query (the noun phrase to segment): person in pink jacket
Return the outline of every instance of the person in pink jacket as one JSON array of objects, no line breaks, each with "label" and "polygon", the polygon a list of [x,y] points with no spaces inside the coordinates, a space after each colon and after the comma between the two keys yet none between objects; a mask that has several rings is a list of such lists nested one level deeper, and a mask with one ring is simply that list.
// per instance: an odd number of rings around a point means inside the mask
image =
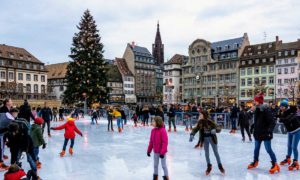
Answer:
[{"label": "person in pink jacket", "polygon": [[166,162],[166,157],[168,142],[168,138],[166,130],[164,126],[164,123],[161,117],[157,116],[154,119],[153,124],[154,128],[152,129],[149,143],[147,152],[147,156],[149,157],[153,149],[154,153],[154,169],[153,180],[158,180],[158,170],[159,158],[161,158],[162,170],[163,168],[164,174],[163,179],[165,180],[169,180],[168,170]]}]

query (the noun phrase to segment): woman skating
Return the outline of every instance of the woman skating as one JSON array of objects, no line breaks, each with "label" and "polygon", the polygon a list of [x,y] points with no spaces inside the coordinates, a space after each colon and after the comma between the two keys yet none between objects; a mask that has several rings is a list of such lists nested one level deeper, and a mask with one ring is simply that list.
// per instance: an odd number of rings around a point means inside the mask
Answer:
[{"label": "woman skating", "polygon": [[212,169],[212,165],[210,161],[209,152],[209,144],[211,145],[215,155],[218,165],[220,171],[221,171],[224,175],[225,171],[222,165],[218,151],[217,140],[216,132],[218,134],[221,130],[214,122],[208,119],[208,112],[206,111],[201,111],[200,113],[199,120],[196,126],[192,131],[190,135],[190,142],[192,142],[196,133],[199,131],[200,144],[200,148],[204,146],[205,154],[207,165],[206,175],[209,175]]},{"label": "woman skating", "polygon": [[239,112],[238,121],[238,126],[240,126],[241,130],[242,137],[242,141],[245,142],[245,136],[244,132],[245,130],[249,138],[249,141],[253,141],[252,140],[250,132],[250,122],[252,117],[250,113],[247,110],[244,105],[241,105],[241,111]]},{"label": "woman skating", "polygon": [[158,171],[159,159],[161,159],[161,162],[164,173],[163,179],[165,180],[169,180],[168,170],[166,162],[166,156],[168,144],[168,138],[166,130],[164,126],[164,123],[161,117],[156,116],[154,119],[153,124],[154,128],[152,129],[149,143],[147,153],[147,155],[149,158],[152,150],[154,151],[154,169],[153,180],[158,180]]}]

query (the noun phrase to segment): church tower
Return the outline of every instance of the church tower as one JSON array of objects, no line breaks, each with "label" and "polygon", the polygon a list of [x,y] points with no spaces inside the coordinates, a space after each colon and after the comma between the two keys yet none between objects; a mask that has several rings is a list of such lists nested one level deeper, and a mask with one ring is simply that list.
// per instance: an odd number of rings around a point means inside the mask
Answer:
[{"label": "church tower", "polygon": [[160,36],[159,21],[157,24],[157,30],[154,44],[152,46],[152,54],[154,58],[154,60],[156,65],[162,65],[164,62],[164,44],[162,44],[161,35]]}]

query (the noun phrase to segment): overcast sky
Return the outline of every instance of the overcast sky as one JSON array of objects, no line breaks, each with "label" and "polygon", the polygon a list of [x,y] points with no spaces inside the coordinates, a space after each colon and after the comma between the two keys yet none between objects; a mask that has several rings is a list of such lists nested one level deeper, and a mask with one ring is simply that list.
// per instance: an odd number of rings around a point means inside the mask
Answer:
[{"label": "overcast sky", "polygon": [[162,40],[165,45],[165,60],[169,59],[176,53],[188,55],[188,47],[196,38],[202,38],[212,42],[241,36],[247,31],[251,44],[264,42],[264,32],[266,32],[266,41],[274,41],[277,34],[283,42],[296,41],[300,36],[300,0],[0,0],[0,44],[6,44],[25,48],[38,58],[47,64],[63,62],[69,60],[70,48],[74,33],[78,31],[76,27],[78,24],[83,13],[86,9],[90,10],[95,19],[101,34],[105,52],[105,58],[112,59],[116,57],[122,57],[127,42],[135,41],[138,45],[147,47],[151,53],[151,46],[154,41],[157,21],[160,22]]}]

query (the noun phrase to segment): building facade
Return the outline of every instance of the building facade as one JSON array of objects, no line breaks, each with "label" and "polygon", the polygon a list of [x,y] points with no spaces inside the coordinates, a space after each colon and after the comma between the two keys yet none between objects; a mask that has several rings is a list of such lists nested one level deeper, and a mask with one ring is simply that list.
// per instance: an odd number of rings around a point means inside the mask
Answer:
[{"label": "building facade", "polygon": [[175,54],[169,61],[164,64],[164,76],[163,80],[164,84],[163,91],[163,103],[166,104],[177,104],[182,102],[182,90],[183,92],[182,85],[182,66],[184,62],[188,61],[188,57],[183,55]]},{"label": "building facade", "polygon": [[108,95],[108,103],[113,104],[124,104],[125,102],[125,97],[123,87],[123,82],[121,73],[120,73],[118,68],[117,65],[109,64],[107,66],[107,79],[108,77],[107,87],[110,88]]},{"label": "building facade", "polygon": [[133,74],[135,77],[135,93],[137,97],[137,103],[153,103],[155,100],[156,86],[156,68],[153,57],[147,48],[135,45],[134,43],[130,44],[127,44],[123,57],[125,60],[129,69]]},{"label": "building facade", "polygon": [[253,98],[257,93],[262,92],[264,93],[265,97],[264,96],[265,101],[275,101],[275,68],[276,50],[280,42],[277,36],[276,41],[272,42],[265,43],[246,46],[240,58],[240,79],[239,102],[244,104],[248,106],[252,106]]},{"label": "building facade", "polygon": [[116,58],[115,62],[116,62],[118,68],[120,73],[121,73],[123,82],[123,89],[125,96],[125,103],[130,104],[136,103],[137,101],[135,93],[135,79],[132,73],[129,69],[127,65],[126,60],[122,58]]},{"label": "building facade", "polygon": [[249,40],[246,33],[241,37],[210,43],[211,42],[201,39],[195,40],[189,47],[189,59],[187,63],[183,65],[183,100],[186,102],[194,102],[203,105],[218,106],[224,104],[232,104],[236,103],[238,94],[238,58],[241,54],[245,46],[249,44]]},{"label": "building facade", "polygon": [[63,62],[65,63],[60,63],[48,65],[46,65],[46,68],[48,71],[47,75],[48,79],[47,78],[48,84],[49,92],[48,96],[49,98],[58,100],[62,100],[63,97],[62,96],[67,87],[66,72],[67,74],[67,67],[69,63],[70,62]]},{"label": "building facade", "polygon": [[15,99],[47,99],[47,71],[43,63],[29,52],[23,48],[16,47],[5,45],[0,45],[0,98],[4,98],[9,97]]},{"label": "building facade", "polygon": [[296,103],[299,98],[299,82],[300,78],[299,74],[300,68],[300,54],[297,53],[300,49],[300,40],[297,41],[288,43],[282,43],[278,45],[278,47],[276,57],[276,92],[275,90],[276,97],[276,101],[277,103],[284,98],[288,98],[290,103],[292,104]]}]

